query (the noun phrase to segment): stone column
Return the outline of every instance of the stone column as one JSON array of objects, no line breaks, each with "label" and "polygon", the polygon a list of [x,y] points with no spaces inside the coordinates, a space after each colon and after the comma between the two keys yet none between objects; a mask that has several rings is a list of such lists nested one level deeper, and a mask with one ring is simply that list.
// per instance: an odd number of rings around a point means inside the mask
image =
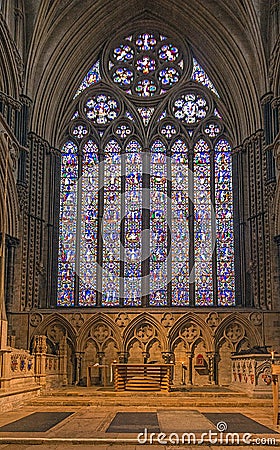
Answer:
[{"label": "stone column", "polygon": [[[106,375],[105,377],[106,372],[106,368],[104,366],[103,368],[99,368],[99,383],[102,385],[106,385]],[[105,353],[103,352],[97,352],[98,361],[99,365],[104,365],[105,363],[104,359],[105,357]]]},{"label": "stone column", "polygon": [[18,244],[18,240],[10,237],[6,238],[7,244],[7,257],[6,272],[7,276],[6,283],[6,305],[7,313],[11,312],[13,302],[13,298],[14,276],[14,272],[15,252],[15,248],[16,248]]},{"label": "stone column", "polygon": [[191,385],[193,384],[192,375],[192,364],[193,356],[192,352],[186,352],[186,355],[188,359],[188,370],[187,385]]},{"label": "stone column", "polygon": [[83,352],[77,352],[75,353],[76,365],[75,383],[75,385],[79,384],[80,380],[81,372],[81,366],[82,356]]},{"label": "stone column", "polygon": [[118,357],[119,361],[117,361],[121,364],[126,364],[128,360],[128,356],[129,356],[128,352],[118,352]]},{"label": "stone column", "polygon": [[206,352],[206,354],[208,358],[208,362],[209,380],[210,384],[215,384],[215,353],[213,352]]},{"label": "stone column", "polygon": [[35,381],[39,383],[42,387],[46,387],[46,353],[47,351],[46,336],[35,336],[34,338],[35,346],[34,344],[35,364],[35,368],[34,373],[35,377]]},{"label": "stone column", "polygon": [[[174,364],[174,354],[173,352],[162,352],[162,357],[164,361],[165,364]],[[174,365],[171,368],[170,372],[170,376],[171,384],[173,384],[174,374]]]},{"label": "stone column", "polygon": [[67,337],[63,336],[60,342],[59,351],[59,368],[62,385],[64,386],[68,385],[67,366],[68,355],[67,354]]}]

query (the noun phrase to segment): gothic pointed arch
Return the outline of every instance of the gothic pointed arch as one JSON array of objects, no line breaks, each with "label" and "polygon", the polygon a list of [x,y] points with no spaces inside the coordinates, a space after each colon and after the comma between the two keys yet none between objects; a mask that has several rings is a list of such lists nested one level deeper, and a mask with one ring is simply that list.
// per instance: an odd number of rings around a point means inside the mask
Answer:
[{"label": "gothic pointed arch", "polygon": [[91,338],[98,343],[97,346],[98,348],[103,349],[104,345],[112,340],[115,344],[120,352],[123,351],[123,346],[121,336],[119,329],[113,320],[107,315],[103,313],[96,313],[85,322],[79,331],[77,342],[77,351],[81,353],[84,349],[87,339]]},{"label": "gothic pointed arch", "polygon": [[174,33],[166,34],[157,28],[153,29],[147,25],[142,29],[134,29],[109,41],[82,81],[74,96],[72,115],[61,152],[60,229],[58,260],[58,278],[57,305],[64,307],[92,307],[235,306],[232,165],[230,135],[218,109],[219,94],[210,78],[195,58],[190,47]]},{"label": "gothic pointed arch", "polygon": [[238,345],[243,341],[241,340],[247,340],[249,347],[258,346],[262,346],[262,340],[258,330],[256,328],[247,318],[242,315],[238,313],[232,313],[223,320],[218,326],[215,333],[215,346],[218,347],[220,342],[225,339],[232,343],[235,349],[238,349]]},{"label": "gothic pointed arch", "polygon": [[135,319],[133,319],[125,329],[123,335],[123,339],[125,351],[129,351],[128,350],[131,344],[135,340],[137,340],[144,343],[144,346],[148,344],[148,347],[156,339],[161,345],[161,351],[164,352],[168,351],[168,344],[165,331],[161,324],[155,319],[152,314],[148,313],[143,313],[138,315]]},{"label": "gothic pointed arch", "polygon": [[59,343],[62,337],[66,335],[72,344],[74,349],[76,347],[76,343],[77,335],[75,330],[66,318],[62,315],[56,312],[46,317],[34,330],[33,333],[33,337],[36,335],[45,335],[51,340],[57,343]]},{"label": "gothic pointed arch", "polygon": [[174,351],[174,347],[179,340],[183,340],[185,339],[192,345],[197,341],[202,338],[204,340],[206,348],[208,352],[214,351],[214,340],[213,335],[209,327],[202,318],[192,312],[188,312],[178,319],[170,329],[168,334],[168,338],[170,347],[170,351]]}]

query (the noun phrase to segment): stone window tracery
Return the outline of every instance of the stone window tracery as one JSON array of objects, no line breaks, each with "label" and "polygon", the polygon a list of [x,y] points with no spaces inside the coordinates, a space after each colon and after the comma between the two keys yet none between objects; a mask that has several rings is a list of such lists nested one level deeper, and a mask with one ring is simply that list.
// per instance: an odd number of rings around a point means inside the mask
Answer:
[{"label": "stone window tracery", "polygon": [[177,39],[158,32],[144,30],[116,40],[106,47],[100,59],[91,68],[74,96],[75,102],[67,138],[61,152],[60,229],[58,271],[58,306],[138,306],[234,306],[234,269],[233,206],[231,152],[224,125],[216,103],[218,92],[187,46]]}]

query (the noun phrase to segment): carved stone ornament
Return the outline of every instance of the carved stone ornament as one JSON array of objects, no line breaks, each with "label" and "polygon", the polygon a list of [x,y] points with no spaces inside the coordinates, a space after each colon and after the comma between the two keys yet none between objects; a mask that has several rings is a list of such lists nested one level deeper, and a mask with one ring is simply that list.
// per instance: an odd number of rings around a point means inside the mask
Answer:
[{"label": "carved stone ornament", "polygon": [[249,315],[249,318],[254,325],[257,326],[262,324],[262,314],[259,312],[254,312]]},{"label": "carved stone ornament", "polygon": [[51,341],[55,343],[59,343],[64,336],[65,334],[65,330],[63,326],[59,324],[53,324],[49,326],[47,330],[47,336]]},{"label": "carved stone ornament", "polygon": [[227,326],[225,330],[225,335],[231,342],[235,343],[239,341],[243,336],[244,338],[245,333],[243,328],[240,324],[236,323],[232,323]]},{"label": "carved stone ornament", "polygon": [[76,328],[78,331],[81,328],[84,323],[84,318],[83,318],[81,313],[75,313],[73,314],[72,315],[70,321],[74,328]]},{"label": "carved stone ornament", "polygon": [[209,313],[206,319],[206,322],[208,325],[212,330],[216,328],[219,324],[221,319],[220,319],[219,315],[215,312],[210,312],[212,313]]},{"label": "carved stone ornament", "polygon": [[30,317],[30,324],[32,327],[36,327],[42,322],[43,318],[43,316],[39,313],[32,313]]},{"label": "carved stone ornament", "polygon": [[149,324],[145,323],[138,326],[135,333],[137,337],[142,343],[146,343],[155,335],[155,331],[153,326]]},{"label": "carved stone ornament", "polygon": [[121,328],[123,328],[127,326],[129,322],[129,318],[127,314],[122,312],[118,314],[115,320],[116,325],[120,327]]},{"label": "carved stone ornament", "polygon": [[172,327],[175,319],[174,318],[172,314],[170,313],[165,313],[162,318],[161,321],[162,325],[166,328],[168,328]]},{"label": "carved stone ornament", "polygon": [[188,325],[183,326],[180,333],[183,338],[188,342],[192,342],[193,341],[200,335],[200,331],[197,325],[196,325],[192,323],[186,324]]},{"label": "carved stone ornament", "polygon": [[110,334],[109,328],[104,324],[97,324],[92,328],[91,333],[92,337],[96,339],[99,342],[104,342],[106,339]]}]

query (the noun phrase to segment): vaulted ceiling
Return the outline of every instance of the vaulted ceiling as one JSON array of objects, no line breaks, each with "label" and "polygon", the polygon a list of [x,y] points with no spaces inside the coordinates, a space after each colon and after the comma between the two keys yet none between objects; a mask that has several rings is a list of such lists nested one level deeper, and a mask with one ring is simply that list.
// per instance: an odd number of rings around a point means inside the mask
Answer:
[{"label": "vaulted ceiling", "polygon": [[200,63],[205,69],[219,91],[221,99],[221,108],[224,112],[229,126],[233,131],[236,145],[261,127],[261,114],[260,99],[268,90],[267,64],[260,22],[260,15],[264,7],[263,1],[219,0],[95,0],[46,0],[41,2],[40,9],[35,7],[39,2],[28,1],[29,17],[29,30],[33,30],[30,36],[26,75],[26,93],[33,101],[32,129],[50,142],[53,146],[57,146],[64,124],[69,118],[70,105],[74,94],[86,72],[94,62],[107,40],[115,37],[117,33],[127,33],[130,29],[142,26],[149,22],[166,32],[173,32],[189,43]]}]

